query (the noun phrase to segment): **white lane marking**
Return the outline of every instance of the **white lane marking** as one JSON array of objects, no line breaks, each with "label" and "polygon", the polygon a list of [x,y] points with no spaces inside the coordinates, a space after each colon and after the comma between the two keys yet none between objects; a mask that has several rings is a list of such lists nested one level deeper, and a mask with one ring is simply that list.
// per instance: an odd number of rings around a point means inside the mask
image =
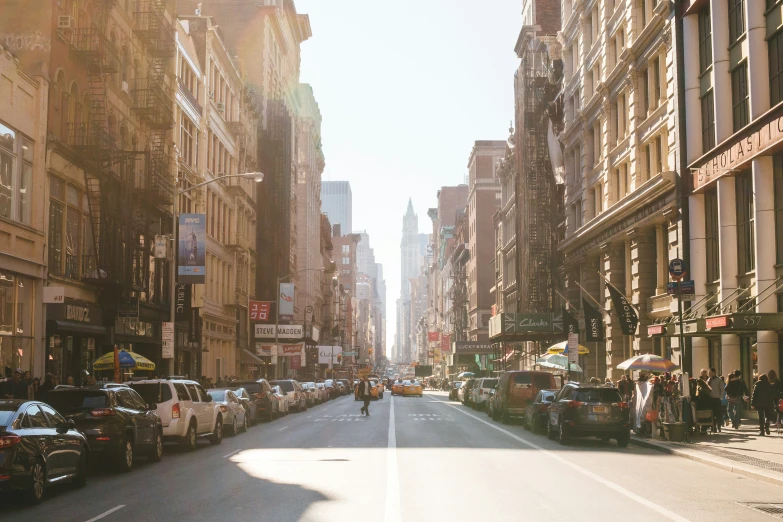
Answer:
[{"label": "white lane marking", "polygon": [[279,430],[279,431],[283,431],[283,430],[287,429],[288,426],[286,426],[280,429]]},{"label": "white lane marking", "polygon": [[305,418],[311,418],[311,415],[310,415]]},{"label": "white lane marking", "polygon": [[97,516],[86,521],[87,522],[94,522],[107,516],[125,507],[125,505],[119,505],[115,507],[102,513]]},{"label": "white lane marking", "polygon": [[515,440],[536,450],[584,475],[605,486],[650,509],[671,520],[679,522],[689,522],[689,520],[665,508],[658,505],[653,502],[630,491],[619,485],[596,474],[544,448],[522,438],[503,428],[478,417],[468,412],[458,408],[456,404],[451,404],[442,400],[438,402],[454,407],[458,411],[490,427],[507,435]]},{"label": "white lane marking", "polygon": [[223,456],[223,458],[227,458],[240,452],[244,450],[241,449],[238,449],[230,453]]},{"label": "white lane marking", "polygon": [[401,522],[400,507],[399,477],[397,456],[395,423],[394,410],[394,401],[392,396],[390,403],[388,437],[387,464],[386,505],[385,516],[385,522]]}]

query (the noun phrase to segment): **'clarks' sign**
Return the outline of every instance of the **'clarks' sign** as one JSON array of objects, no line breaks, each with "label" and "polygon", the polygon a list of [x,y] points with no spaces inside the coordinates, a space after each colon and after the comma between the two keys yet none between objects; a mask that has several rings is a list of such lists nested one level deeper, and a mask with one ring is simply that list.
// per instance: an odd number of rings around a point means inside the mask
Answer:
[{"label": "'clarks' sign", "polygon": [[707,161],[693,168],[693,185],[695,192],[732,170],[744,167],[748,162],[783,140],[783,115],[779,115],[750,126],[750,134],[742,135],[732,142],[724,145]]}]

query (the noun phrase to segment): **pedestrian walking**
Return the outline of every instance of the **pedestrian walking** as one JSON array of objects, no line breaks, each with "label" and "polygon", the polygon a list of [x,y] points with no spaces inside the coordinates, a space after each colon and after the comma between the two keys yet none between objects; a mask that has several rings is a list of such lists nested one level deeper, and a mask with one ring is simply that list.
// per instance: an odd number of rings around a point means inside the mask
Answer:
[{"label": "pedestrian walking", "polygon": [[11,395],[7,398],[16,399],[28,399],[28,386],[27,382],[23,378],[23,373],[21,369],[17,369],[13,376],[13,379],[10,387]]},{"label": "pedestrian walking", "polygon": [[39,388],[36,397],[36,399],[47,403],[48,393],[54,389],[55,385],[54,376],[50,372],[45,375],[44,381]]},{"label": "pedestrian walking", "polygon": [[783,385],[774,370],[770,370],[767,374],[772,389],[773,401],[773,411],[774,415],[772,418],[776,425],[781,423],[781,413],[779,408],[779,404],[783,395]]},{"label": "pedestrian walking", "polygon": [[723,415],[722,400],[725,388],[725,385],[717,374],[716,369],[713,367],[709,369],[709,379],[707,382],[710,388],[710,394],[713,416],[713,432],[720,432],[723,424]]},{"label": "pedestrian walking", "polygon": [[365,376],[358,386],[359,388],[358,393],[364,404],[360,410],[363,415],[370,416],[369,411],[369,406],[371,399],[371,385],[367,377]]},{"label": "pedestrian walking", "polygon": [[773,390],[768,377],[766,374],[761,374],[754,387],[751,402],[751,406],[757,410],[758,414],[760,431],[759,436],[770,435],[770,422],[771,418],[774,413]]}]

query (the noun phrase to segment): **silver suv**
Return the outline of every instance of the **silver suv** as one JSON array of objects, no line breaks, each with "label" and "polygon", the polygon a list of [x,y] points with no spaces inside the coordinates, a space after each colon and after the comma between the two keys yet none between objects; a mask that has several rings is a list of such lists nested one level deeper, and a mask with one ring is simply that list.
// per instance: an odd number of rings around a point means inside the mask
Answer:
[{"label": "silver suv", "polygon": [[176,379],[152,379],[128,382],[124,383],[135,390],[149,404],[157,404],[156,412],[162,421],[164,441],[177,441],[190,451],[195,450],[197,443],[197,437],[205,437],[214,445],[221,444],[223,437],[223,419],[219,403],[213,401],[200,384],[192,380]]}]

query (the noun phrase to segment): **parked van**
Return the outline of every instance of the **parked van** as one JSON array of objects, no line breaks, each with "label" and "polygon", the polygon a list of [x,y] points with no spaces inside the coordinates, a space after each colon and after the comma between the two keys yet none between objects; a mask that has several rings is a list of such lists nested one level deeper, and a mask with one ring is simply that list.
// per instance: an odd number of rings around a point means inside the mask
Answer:
[{"label": "parked van", "polygon": [[520,417],[524,416],[526,406],[530,403],[540,390],[560,388],[554,375],[547,372],[522,370],[524,371],[509,371],[500,374],[494,397],[493,417],[502,419],[503,423],[509,423],[512,417]]}]

